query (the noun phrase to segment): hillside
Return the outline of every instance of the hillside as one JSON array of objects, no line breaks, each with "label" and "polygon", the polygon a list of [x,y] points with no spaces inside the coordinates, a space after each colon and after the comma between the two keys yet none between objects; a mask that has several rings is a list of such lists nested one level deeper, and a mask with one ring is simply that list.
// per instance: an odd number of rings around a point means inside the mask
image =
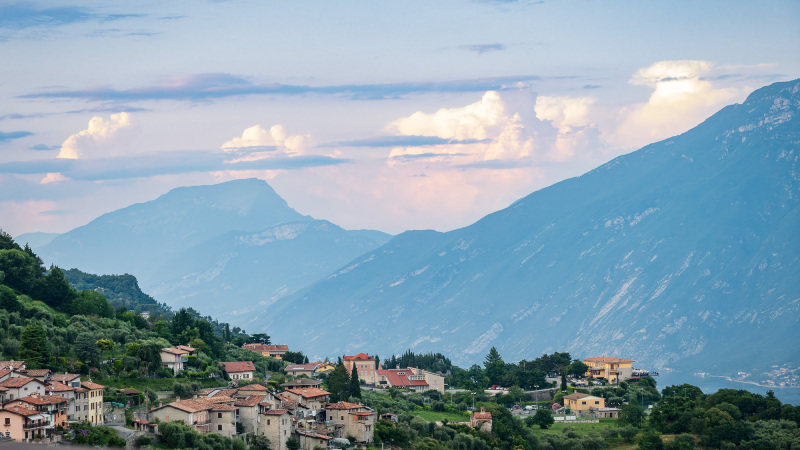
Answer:
[{"label": "hillside", "polygon": [[283,300],[281,311],[267,310],[258,320],[273,336],[292,336],[288,343],[324,354],[338,354],[360,350],[382,353],[400,347],[420,351],[443,351],[460,364],[478,362],[490,346],[496,346],[508,361],[518,360],[563,348],[580,356],[613,355],[636,358],[638,366],[651,369],[704,371],[719,374],[749,373],[749,380],[764,382],[772,365],[795,369],[800,358],[800,346],[794,344],[800,311],[800,243],[795,236],[800,226],[800,168],[797,161],[800,154],[800,81],[791,81],[758,89],[743,104],[728,106],[692,130],[618,158],[586,174],[536,192],[470,226],[447,233],[416,231],[402,233],[385,245],[350,262],[328,278]]}]

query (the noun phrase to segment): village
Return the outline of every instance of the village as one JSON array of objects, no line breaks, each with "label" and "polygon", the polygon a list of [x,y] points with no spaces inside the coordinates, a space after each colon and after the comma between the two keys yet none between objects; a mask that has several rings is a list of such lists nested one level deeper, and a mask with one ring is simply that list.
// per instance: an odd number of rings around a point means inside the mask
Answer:
[{"label": "village", "polygon": [[[200,434],[214,434],[226,438],[241,438],[246,442],[262,442],[273,450],[366,447],[373,445],[378,421],[397,423],[398,415],[390,411],[381,412],[351,398],[331,400],[332,393],[323,388],[323,381],[337,369],[338,363],[327,361],[284,364],[284,382],[271,388],[265,381],[272,374],[258,372],[252,361],[220,361],[225,379],[219,378],[219,387],[204,389],[185,398],[177,395],[144,403],[142,392],[131,389],[117,389],[113,401],[109,401],[112,390],[78,374],[54,373],[47,369],[28,369],[24,361],[0,361],[1,439],[22,442],[55,443],[64,439],[70,423],[87,422],[95,426],[112,423],[128,425],[120,435],[127,437],[128,442],[148,443],[161,441],[164,424],[181,422]],[[616,385],[650,375],[647,371],[634,369],[632,360],[604,356],[584,359],[586,373],[567,382],[563,373],[560,385],[555,377],[550,385],[534,392],[538,403],[525,407],[515,404],[507,409],[513,415],[533,415],[545,408],[553,417],[553,421],[593,421],[619,417],[619,404],[609,405],[604,397],[588,394],[587,385]],[[348,380],[357,383],[357,390],[387,391],[436,394],[436,398],[446,398],[464,390],[452,389],[446,383],[446,374],[410,367],[382,367],[380,360],[364,352],[340,358]],[[160,349],[162,367],[178,377],[191,370],[186,362],[199,351],[187,344]],[[483,408],[476,409],[473,404],[464,421],[451,423],[466,425],[486,433],[492,433],[492,414]],[[259,356],[281,360],[289,350],[288,346],[248,342],[240,347]],[[484,392],[488,396],[505,394],[509,389],[490,385]],[[128,400],[119,401],[121,395]]]}]

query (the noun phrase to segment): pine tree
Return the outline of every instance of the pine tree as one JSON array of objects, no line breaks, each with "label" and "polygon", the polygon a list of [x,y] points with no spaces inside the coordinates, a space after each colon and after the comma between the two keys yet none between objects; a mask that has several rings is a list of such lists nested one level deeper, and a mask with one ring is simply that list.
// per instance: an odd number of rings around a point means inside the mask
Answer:
[{"label": "pine tree", "polygon": [[361,394],[360,381],[357,369],[354,364],[351,374],[349,382],[349,387],[348,391],[349,393],[349,397],[361,398]]},{"label": "pine tree", "polygon": [[505,370],[505,364],[496,348],[493,346],[490,350],[485,359],[484,364],[487,378],[489,379],[489,384],[492,385],[500,384]]},{"label": "pine tree", "polygon": [[335,402],[347,400],[349,391],[349,376],[346,369],[343,364],[338,364],[334,370],[330,374],[327,379],[327,390],[331,393],[330,398],[331,402]]},{"label": "pine tree", "polygon": [[20,356],[29,368],[34,369],[45,368],[48,364],[50,356],[50,352],[49,343],[44,329],[36,322],[31,322],[24,330],[21,335],[20,344]]}]

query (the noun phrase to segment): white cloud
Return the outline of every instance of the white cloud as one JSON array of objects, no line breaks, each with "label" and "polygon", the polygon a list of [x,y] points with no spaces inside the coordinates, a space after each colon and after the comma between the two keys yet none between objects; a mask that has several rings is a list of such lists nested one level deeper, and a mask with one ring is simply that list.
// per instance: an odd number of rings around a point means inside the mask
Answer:
[{"label": "white cloud", "polygon": [[89,122],[87,129],[72,135],[63,142],[57,158],[76,159],[116,156],[124,153],[128,146],[129,139],[136,131],[131,114],[123,112],[110,115],[108,120],[98,116],[93,117]]},{"label": "white cloud", "polygon": [[227,152],[253,151],[247,155],[236,160],[250,160],[261,159],[272,156],[277,152],[284,156],[294,156],[302,154],[309,145],[311,139],[309,135],[289,135],[282,125],[273,125],[268,131],[259,125],[255,125],[244,130],[241,137],[235,137],[221,145],[221,149]]},{"label": "white cloud", "polygon": [[595,134],[594,125],[589,117],[591,108],[595,101],[592,97],[538,96],[536,101],[534,109],[539,120],[550,122],[559,131],[549,152],[550,159],[561,161],[567,160],[574,157],[577,149],[588,145],[593,142],[593,138]]},{"label": "white cloud", "polygon": [[47,173],[45,177],[40,181],[40,184],[46,184],[63,181],[70,179],[66,177],[63,174],[59,173]]},{"label": "white cloud", "polygon": [[653,91],[646,103],[631,106],[623,109],[619,115],[620,124],[616,131],[610,134],[609,141],[612,145],[629,148],[642,146],[686,131],[699,123],[720,108],[742,94],[742,90],[730,88],[720,88],[704,77],[712,71],[714,67],[710,61],[677,60],[675,61],[661,61],[638,71],[631,80],[631,84],[652,87]]}]

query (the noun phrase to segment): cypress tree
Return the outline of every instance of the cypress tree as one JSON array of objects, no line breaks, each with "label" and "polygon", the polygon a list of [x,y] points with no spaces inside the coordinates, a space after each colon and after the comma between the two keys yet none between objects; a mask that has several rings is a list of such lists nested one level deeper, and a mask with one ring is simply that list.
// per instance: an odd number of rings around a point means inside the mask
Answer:
[{"label": "cypress tree", "polygon": [[349,397],[361,398],[361,394],[360,381],[357,368],[354,365],[349,382],[349,387],[348,391],[349,393]]},{"label": "cypress tree", "polygon": [[30,322],[22,332],[20,342],[20,358],[24,360],[27,366],[32,369],[46,368],[50,358],[50,352],[49,343],[45,331],[39,323],[35,322]]}]

